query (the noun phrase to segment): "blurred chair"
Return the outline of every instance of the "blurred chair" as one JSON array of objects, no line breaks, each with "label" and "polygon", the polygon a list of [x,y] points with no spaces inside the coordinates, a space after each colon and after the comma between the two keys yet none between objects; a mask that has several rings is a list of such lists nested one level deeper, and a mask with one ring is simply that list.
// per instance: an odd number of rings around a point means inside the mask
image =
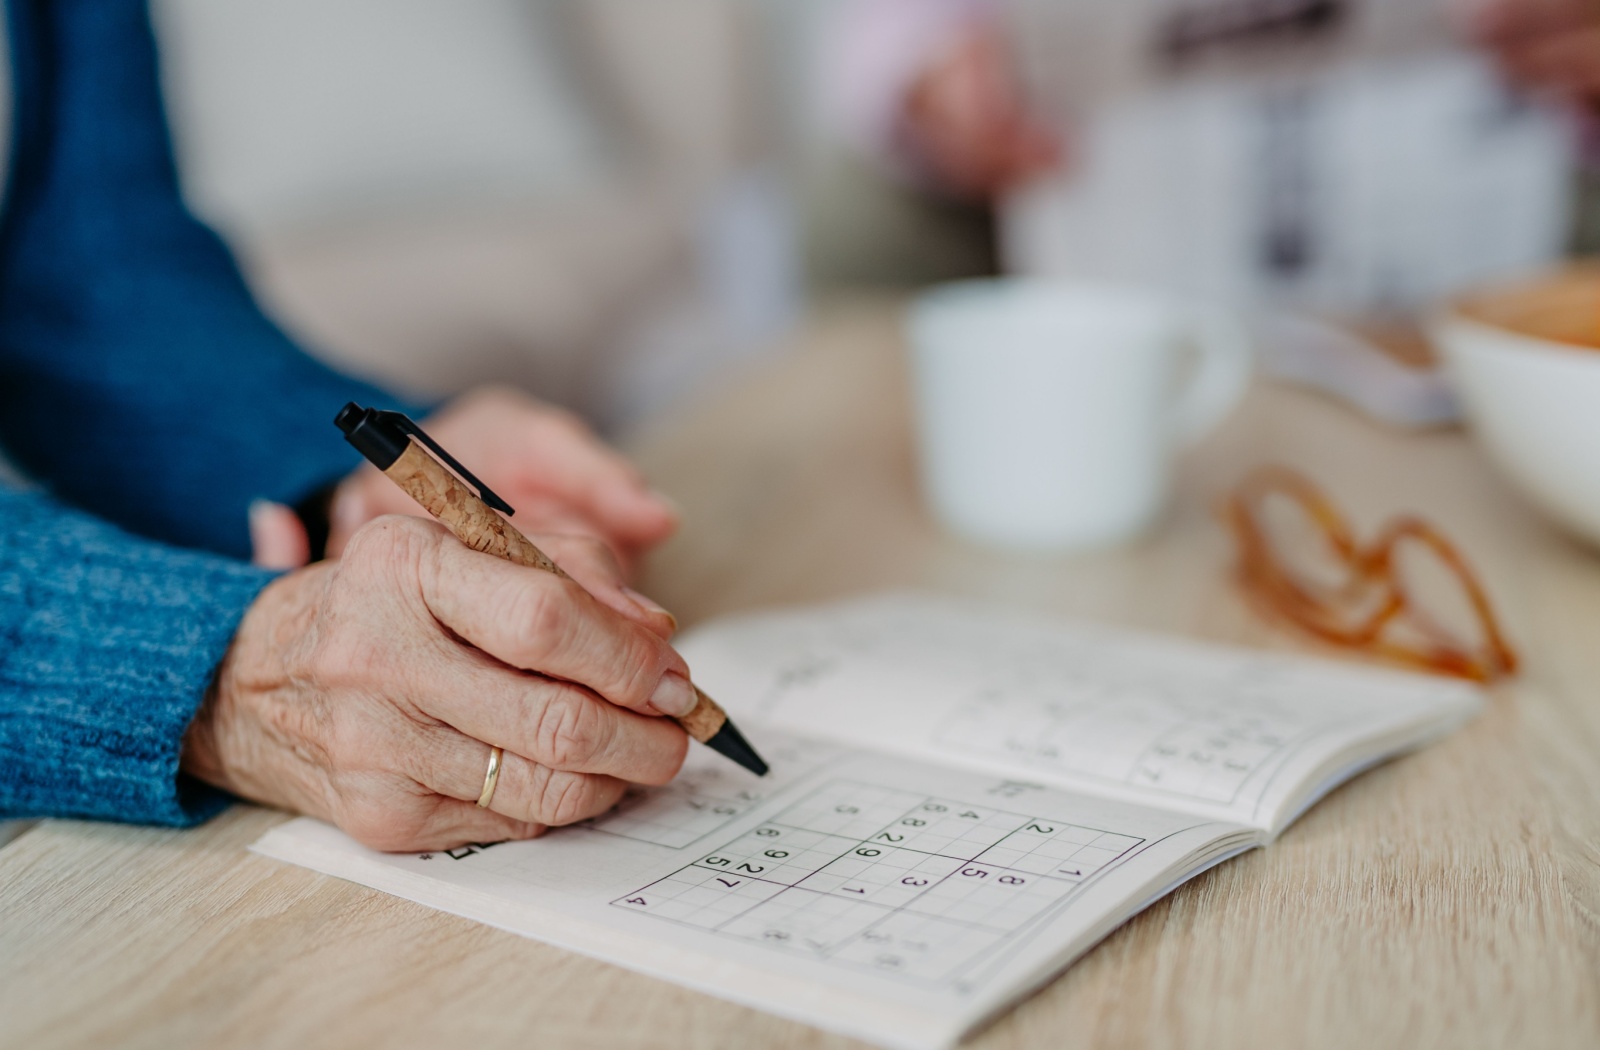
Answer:
[{"label": "blurred chair", "polygon": [[415,394],[439,397],[487,380],[512,382],[615,428],[658,410],[728,364],[770,345],[797,313],[799,286],[786,190],[777,172],[754,10],[736,0],[155,0],[156,20],[185,189],[193,205],[230,237],[265,304],[294,332],[332,361]]}]

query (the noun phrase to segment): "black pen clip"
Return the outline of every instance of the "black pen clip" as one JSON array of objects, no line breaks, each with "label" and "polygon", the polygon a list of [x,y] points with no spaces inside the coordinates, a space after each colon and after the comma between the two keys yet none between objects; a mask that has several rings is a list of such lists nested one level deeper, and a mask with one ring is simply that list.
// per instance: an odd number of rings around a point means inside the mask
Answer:
[{"label": "black pen clip", "polygon": [[403,412],[364,408],[351,401],[339,413],[334,421],[350,442],[380,469],[388,469],[404,450],[407,437],[414,437],[464,482],[474,489],[479,498],[490,507],[509,516],[514,515],[513,508],[456,460]]}]

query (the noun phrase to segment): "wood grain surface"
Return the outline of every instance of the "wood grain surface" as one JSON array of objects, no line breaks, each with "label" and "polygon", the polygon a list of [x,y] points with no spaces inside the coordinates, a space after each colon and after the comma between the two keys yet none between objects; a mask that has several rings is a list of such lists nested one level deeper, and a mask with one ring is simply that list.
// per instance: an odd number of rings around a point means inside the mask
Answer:
[{"label": "wood grain surface", "polygon": [[[742,377],[631,445],[655,481],[685,505],[687,528],[656,560],[643,586],[690,623],[716,613],[906,585],[1011,602],[1023,607],[1272,648],[1312,647],[1255,619],[1227,584],[1228,546],[1211,507],[1250,465],[1273,459],[1307,470],[1368,526],[1397,509],[1417,510],[1444,524],[1482,569],[1528,662],[1525,678],[1496,695],[1486,716],[1441,744],[1368,773],[1318,805],[1277,843],[1203,875],[1142,914],[973,1042],[986,1050],[1090,1048],[1600,1047],[1600,556],[1549,528],[1515,498],[1461,433],[1392,434],[1313,396],[1271,387],[1257,390],[1237,417],[1184,461],[1171,513],[1148,539],[1110,552],[1030,559],[976,550],[939,534],[918,503],[895,309],[867,301],[825,312],[785,362]],[[208,826],[183,832],[47,821],[0,850],[0,1044],[9,1047],[261,1047],[842,1048],[856,1044],[329,878],[252,856],[244,848],[281,815],[240,806]]]}]

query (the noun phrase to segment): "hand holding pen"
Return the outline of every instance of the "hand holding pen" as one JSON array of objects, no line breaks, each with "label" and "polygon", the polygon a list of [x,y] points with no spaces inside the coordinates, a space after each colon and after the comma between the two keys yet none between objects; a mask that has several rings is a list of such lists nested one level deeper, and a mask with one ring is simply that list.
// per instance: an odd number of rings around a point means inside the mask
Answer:
[{"label": "hand holding pen", "polygon": [[[617,803],[628,783],[661,784],[671,779],[683,760],[688,738],[666,715],[684,715],[700,705],[686,667],[664,638],[597,600],[573,580],[470,550],[438,523],[390,515],[357,530],[338,561],[318,563],[273,580],[247,612],[203,708],[184,740],[183,771],[246,798],[327,819],[374,849],[416,850],[537,835],[542,829],[599,814]],[[593,541],[540,537],[539,546],[580,579],[621,585],[611,558]]]}]

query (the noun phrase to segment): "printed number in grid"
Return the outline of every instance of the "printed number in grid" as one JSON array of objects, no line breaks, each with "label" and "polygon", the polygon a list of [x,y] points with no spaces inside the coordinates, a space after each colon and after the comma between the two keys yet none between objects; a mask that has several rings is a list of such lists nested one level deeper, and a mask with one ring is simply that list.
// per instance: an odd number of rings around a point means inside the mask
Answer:
[{"label": "printed number in grid", "polygon": [[612,903],[704,929],[714,929],[784,890],[783,886],[747,877],[690,866]]},{"label": "printed number in grid", "polygon": [[737,791],[731,799],[699,794],[674,786],[665,789],[632,793],[609,813],[585,823],[583,827],[627,838],[680,849],[728,825],[761,799],[753,793]]},{"label": "printed number in grid", "polygon": [[921,800],[873,835],[872,842],[962,859],[974,858],[1021,826],[1028,819],[1017,814],[942,798]]},{"label": "printed number in grid", "polygon": [[1075,881],[1087,878],[1141,843],[1142,839],[1040,818],[1028,820],[1018,829],[978,856],[977,860],[1030,874]]},{"label": "printed number in grid", "polygon": [[964,962],[1000,943],[1074,890],[1075,885],[1140,844],[1143,840],[1090,828],[869,785],[837,782],[809,794],[773,819],[666,878],[613,903],[733,937],[921,979],[944,979]]},{"label": "printed number in grid", "polygon": [[859,840],[798,828],[769,824],[754,829],[695,862],[696,866],[724,873],[758,878],[781,885],[794,885],[859,845]]},{"label": "printed number in grid", "polygon": [[872,785],[840,781],[828,784],[794,803],[773,818],[769,823],[859,840],[868,839],[927,800],[925,795]]},{"label": "printed number in grid", "polygon": [[1219,711],[1178,691],[1149,685],[1136,694],[1114,696],[1103,690],[1086,690],[1070,697],[986,697],[968,705],[938,732],[940,741],[957,749],[1003,755],[1012,760],[1127,783],[1151,789],[1224,802],[1233,801],[1246,780],[1307,727],[1264,703],[1257,712]]},{"label": "printed number in grid", "polygon": [[1132,778],[1133,782],[1201,798],[1225,802],[1232,802],[1247,779],[1281,749],[1285,742],[1302,731],[1303,726],[1280,719],[1256,718],[1234,718],[1187,725],[1162,735],[1140,756]]}]

